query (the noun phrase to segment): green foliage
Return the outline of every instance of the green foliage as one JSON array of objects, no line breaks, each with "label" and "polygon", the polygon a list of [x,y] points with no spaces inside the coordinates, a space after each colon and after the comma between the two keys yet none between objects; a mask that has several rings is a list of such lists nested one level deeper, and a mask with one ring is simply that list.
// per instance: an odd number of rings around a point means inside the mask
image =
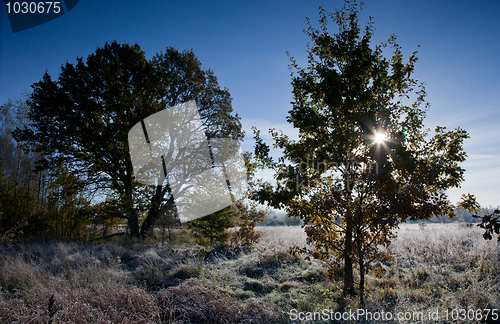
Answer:
[{"label": "green foliage", "polygon": [[[454,208],[444,190],[459,186],[463,179],[464,170],[459,165],[467,157],[461,146],[469,134],[460,128],[450,131],[443,127],[436,127],[435,134],[426,141],[429,131],[422,126],[427,108],[425,85],[412,78],[417,60],[416,50],[405,60],[395,35],[382,45],[372,46],[371,39],[374,30],[372,18],[362,30],[358,20],[359,7],[356,2],[346,1],[346,6],[332,14],[320,8],[319,30],[309,22],[305,32],[311,39],[308,49],[308,66],[302,69],[291,56],[292,80],[294,100],[287,121],[300,131],[298,141],[292,140],[285,134],[270,129],[275,147],[282,150],[283,156],[276,163],[269,155],[269,149],[255,129],[257,166],[271,169],[275,171],[276,184],[261,182],[252,198],[276,208],[285,208],[288,214],[304,221],[309,243],[314,244],[315,257],[329,263],[332,277],[339,271],[343,278],[345,292],[352,292],[354,286],[353,267],[360,270],[360,304],[364,303],[364,274],[377,268],[377,261],[392,259],[390,254],[380,252],[379,246],[389,246],[396,236],[395,229],[403,221],[424,219],[443,214],[453,215]],[[336,34],[331,35],[326,26],[330,19],[340,28]],[[463,205],[470,208],[476,206],[473,196],[464,197]],[[393,55],[387,59],[384,55],[390,49]]]},{"label": "green foliage", "polygon": [[187,227],[197,236],[197,243],[203,245],[209,245],[213,246],[218,245],[226,245],[230,234],[228,230],[233,226],[234,212],[230,206],[224,209],[204,217],[196,219],[187,223]]},{"label": "green foliage", "polygon": [[266,213],[253,205],[247,205],[241,201],[237,201],[235,204],[210,215],[196,219],[187,223],[187,227],[192,231],[197,238],[197,243],[203,245],[218,246],[231,246],[234,248],[242,248],[247,251],[259,240],[260,234],[255,231],[255,227],[265,218]]},{"label": "green foliage", "polygon": [[259,233],[255,231],[255,227],[266,218],[266,212],[257,208],[255,205],[246,205],[239,201],[232,208],[235,214],[234,225],[237,226],[237,230],[233,231],[230,239],[232,245],[240,246],[247,250],[259,241],[260,235]]}]

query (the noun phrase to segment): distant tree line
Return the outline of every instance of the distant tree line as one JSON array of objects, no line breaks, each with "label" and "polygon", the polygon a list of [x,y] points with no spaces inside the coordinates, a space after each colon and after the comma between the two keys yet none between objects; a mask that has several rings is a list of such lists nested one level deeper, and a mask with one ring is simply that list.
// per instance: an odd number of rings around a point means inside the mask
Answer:
[{"label": "distant tree line", "polygon": [[447,214],[434,217],[428,220],[430,221],[428,222],[441,223],[463,222],[468,223],[478,223],[481,221],[474,215],[484,215],[488,214],[493,210],[491,207],[489,208],[480,207],[477,212],[468,210],[459,206],[454,209],[455,217],[451,218]]},{"label": "distant tree line", "polygon": [[258,225],[263,226],[300,226],[304,223],[301,220],[295,217],[291,216],[291,217],[286,214],[287,213],[282,213],[270,212],[264,220]]},{"label": "distant tree line", "polygon": [[[454,208],[454,212],[456,216],[451,218],[446,214],[430,218],[427,222],[436,223],[453,223],[457,222],[472,223],[481,223],[480,217],[476,217],[476,215],[485,215],[490,214],[493,210],[493,208],[485,208],[481,207],[478,213],[471,211],[469,211],[459,206]],[[272,212],[258,225],[263,226],[300,226],[304,224],[300,219],[292,216],[289,216],[285,213],[275,213]],[[416,221],[408,221],[408,223],[418,223],[422,221],[414,220]]]}]

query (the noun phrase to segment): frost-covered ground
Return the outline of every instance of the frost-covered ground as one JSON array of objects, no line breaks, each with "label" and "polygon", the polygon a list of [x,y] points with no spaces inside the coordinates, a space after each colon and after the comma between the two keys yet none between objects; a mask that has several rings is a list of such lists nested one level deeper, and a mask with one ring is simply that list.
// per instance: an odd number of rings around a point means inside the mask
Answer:
[{"label": "frost-covered ground", "polygon": [[[81,243],[33,243],[14,246],[0,256],[0,323],[68,323],[274,323],[287,322],[301,314],[304,319],[313,312],[357,310],[357,297],[344,298],[341,293],[341,281],[326,279],[326,265],[303,254],[290,253],[290,247],[305,245],[306,235],[301,227],[258,227],[262,234],[261,240],[252,252],[234,255],[217,251],[208,253],[192,243],[178,243],[171,245],[146,246],[137,242],[121,241],[90,245]],[[499,247],[497,241],[485,241],[482,237],[482,229],[456,224],[430,224],[422,228],[417,224],[405,224],[399,230],[397,239],[389,249],[396,254],[392,262],[384,266],[387,270],[380,280],[369,275],[367,279],[367,311],[409,314],[438,312],[442,322],[452,322],[453,311],[470,310],[500,309],[500,270]],[[425,318],[421,320],[391,321],[431,323],[436,321]],[[189,242],[188,238],[177,238],[176,242]],[[329,322],[324,318],[313,322]],[[340,309],[342,304],[347,305],[344,310]],[[450,318],[445,320],[446,310]]]}]

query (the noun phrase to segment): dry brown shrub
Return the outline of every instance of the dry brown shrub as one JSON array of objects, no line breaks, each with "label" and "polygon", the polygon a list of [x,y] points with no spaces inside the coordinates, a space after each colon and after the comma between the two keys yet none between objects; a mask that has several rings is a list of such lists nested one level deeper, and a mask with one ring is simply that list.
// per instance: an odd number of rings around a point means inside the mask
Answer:
[{"label": "dry brown shrub", "polygon": [[156,304],[156,299],[143,289],[136,287],[118,287],[112,290],[103,288],[94,291],[93,295],[88,291],[75,290],[71,291],[66,290],[61,293],[55,294],[53,305],[54,313],[50,316],[49,299],[39,295],[36,303],[21,299],[11,299],[4,301],[0,301],[0,323],[79,323],[83,324],[90,323],[159,323],[159,309]]},{"label": "dry brown shrub", "polygon": [[35,308],[30,305],[27,305],[24,300],[15,298],[17,299],[9,299],[5,301],[0,301],[0,322],[3,323],[47,323],[42,319],[46,318],[46,312],[42,306]]},{"label": "dry brown shrub", "polygon": [[170,323],[198,323],[209,324],[238,323],[284,323],[288,322],[287,316],[276,309],[267,309],[264,304],[252,298],[244,302],[234,299],[227,295],[206,288],[201,286],[187,285],[188,284],[177,287],[172,287],[158,292],[157,295],[158,304],[161,310],[161,320]]}]

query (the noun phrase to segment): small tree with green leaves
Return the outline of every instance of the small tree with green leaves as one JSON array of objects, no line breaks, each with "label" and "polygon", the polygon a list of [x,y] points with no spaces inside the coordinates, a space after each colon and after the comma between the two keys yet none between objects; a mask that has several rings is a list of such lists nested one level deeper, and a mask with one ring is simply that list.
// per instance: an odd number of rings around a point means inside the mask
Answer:
[{"label": "small tree with green leaves", "polygon": [[192,231],[196,237],[197,244],[215,246],[218,245],[226,245],[230,235],[229,229],[234,226],[234,213],[230,206],[204,217],[193,220],[187,223],[187,227]]},{"label": "small tree with green leaves", "polygon": [[187,223],[188,228],[197,236],[197,242],[203,245],[220,246],[231,246],[235,248],[242,248],[248,251],[253,244],[257,243],[260,237],[259,233],[255,231],[255,226],[266,218],[266,212],[258,208],[252,204],[246,204],[241,201],[237,201],[232,205],[224,209],[210,215],[191,221]]},{"label": "small tree with green leaves", "polygon": [[259,241],[261,235],[255,229],[256,226],[266,218],[267,212],[259,208],[254,204],[247,205],[240,201],[232,206],[235,217],[234,223],[237,228],[231,235],[231,244],[235,246],[243,248],[244,251],[249,251],[253,245]]},{"label": "small tree with green leaves", "polygon": [[[319,30],[309,22],[305,32],[311,39],[308,49],[308,66],[302,69],[291,56],[292,80],[294,100],[287,121],[300,131],[298,140],[292,140],[285,134],[271,130],[275,147],[282,150],[283,156],[277,161],[270,157],[270,149],[255,129],[257,166],[275,171],[275,184],[261,181],[252,198],[277,208],[284,208],[289,214],[303,220],[309,243],[313,244],[315,257],[329,263],[331,276],[337,273],[342,274],[345,293],[354,293],[354,268],[359,270],[359,289],[360,305],[364,306],[364,277],[369,271],[379,269],[377,262],[392,256],[381,252],[380,246],[388,246],[395,238],[398,225],[407,220],[420,220],[443,214],[453,215],[454,207],[447,198],[446,189],[459,186],[463,179],[464,170],[458,164],[467,158],[461,144],[469,135],[460,128],[448,132],[444,127],[437,127],[428,140],[429,130],[425,129],[423,122],[427,108],[425,86],[412,78],[417,58],[415,51],[405,61],[396,36],[391,36],[386,43],[373,47],[371,43],[374,29],[371,17],[364,30],[360,28],[358,15],[360,8],[356,2],[346,1],[346,6],[332,14],[320,8]],[[462,203],[464,207],[472,208],[476,206],[473,196],[467,195]],[[340,28],[336,34],[330,34],[327,25],[331,20]],[[383,53],[390,50],[393,56],[386,58]]]}]

